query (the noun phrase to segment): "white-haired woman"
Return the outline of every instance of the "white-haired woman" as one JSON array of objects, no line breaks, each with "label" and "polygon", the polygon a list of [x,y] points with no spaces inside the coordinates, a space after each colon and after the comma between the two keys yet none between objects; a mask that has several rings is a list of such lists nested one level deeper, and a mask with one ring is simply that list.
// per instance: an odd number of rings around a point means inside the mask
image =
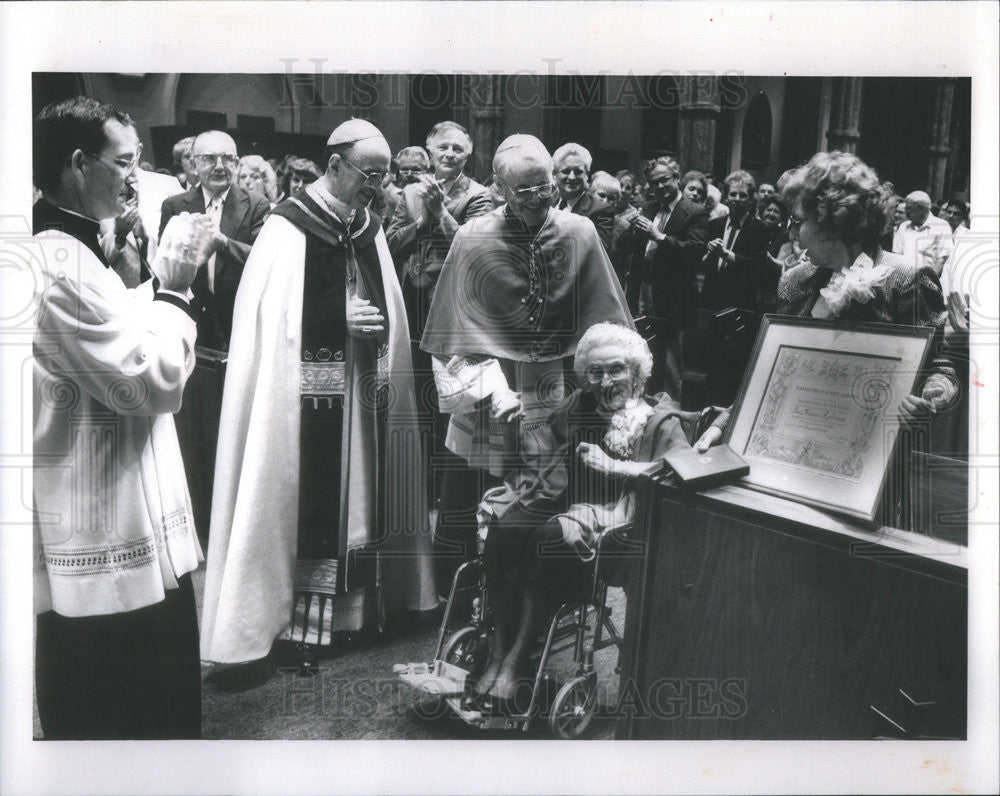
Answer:
[{"label": "white-haired woman", "polygon": [[523,466],[516,477],[507,481],[502,492],[488,495],[483,508],[496,516],[486,540],[485,564],[494,628],[494,642],[490,658],[475,687],[481,708],[513,698],[519,681],[527,675],[526,664],[543,624],[559,603],[581,592],[589,582],[594,540],[602,530],[633,520],[636,483],[664,468],[664,454],[677,447],[689,447],[699,415],[683,411],[669,395],[646,396],[644,389],[652,367],[652,356],[644,339],[631,329],[611,322],[592,325],[579,341],[573,366],[583,386],[568,396],[548,422],[547,445],[536,451],[522,451]]},{"label": "white-haired woman", "polygon": [[248,193],[266,198],[273,209],[278,197],[278,187],[276,175],[273,168],[263,157],[256,155],[248,155],[241,158],[238,165],[237,176],[238,186]]}]

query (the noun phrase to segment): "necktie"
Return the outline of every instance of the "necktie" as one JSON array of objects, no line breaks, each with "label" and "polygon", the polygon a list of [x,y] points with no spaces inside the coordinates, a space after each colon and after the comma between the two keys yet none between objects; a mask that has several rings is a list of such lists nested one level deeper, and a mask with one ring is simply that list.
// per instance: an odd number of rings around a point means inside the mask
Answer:
[{"label": "necktie", "polygon": [[[727,250],[731,250],[740,228],[738,225],[731,223],[729,232],[724,247]],[[718,270],[721,271],[725,269],[728,264],[727,254],[723,253],[719,257]]]},{"label": "necktie", "polygon": [[[222,210],[222,200],[221,196],[216,196],[210,202],[206,210],[207,215],[211,218],[216,229],[220,227]],[[207,281],[210,292],[214,295],[214,281],[215,275],[216,255],[213,253],[209,258],[207,262]]]}]

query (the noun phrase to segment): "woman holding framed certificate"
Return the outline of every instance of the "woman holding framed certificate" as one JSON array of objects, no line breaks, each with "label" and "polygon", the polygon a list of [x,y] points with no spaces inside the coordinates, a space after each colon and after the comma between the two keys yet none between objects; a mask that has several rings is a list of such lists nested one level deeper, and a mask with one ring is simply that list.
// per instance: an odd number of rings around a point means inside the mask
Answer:
[{"label": "woman holding framed certificate", "polygon": [[[841,465],[850,458],[837,448],[842,444],[855,455],[858,444],[849,433],[835,430],[834,414],[849,426],[856,408],[873,423],[871,432],[890,426],[925,424],[958,396],[959,386],[952,363],[939,352],[948,315],[938,278],[931,268],[915,269],[878,245],[891,220],[890,192],[880,183],[875,171],[851,153],[821,152],[785,178],[781,197],[792,210],[790,221],[804,251],[804,261],[784,272],[778,286],[777,313],[815,320],[814,329],[830,328],[830,334],[812,331],[808,347],[797,342],[804,332],[778,329],[780,318],[770,325],[762,330],[731,420],[724,416],[700,438],[696,447],[703,451],[720,439],[724,429],[745,457],[763,438],[758,427],[764,406],[770,406],[787,420],[774,428],[782,440],[768,439],[767,456],[788,462],[775,484],[760,485],[795,497],[795,484],[809,476],[803,462],[820,461]],[[888,362],[891,352],[879,338],[891,333],[892,325],[921,329],[933,337],[923,370],[920,366],[923,356],[907,355],[900,359],[886,396],[898,402],[898,420],[887,403],[876,410],[856,402],[850,384],[844,388],[842,412],[834,411],[839,388],[830,372],[861,367],[867,375],[876,365],[849,364],[852,356]],[[838,358],[833,364],[804,357],[802,367],[829,369],[795,375],[795,389],[772,387],[778,367],[798,367],[779,358],[792,356],[792,348],[824,352]],[[850,347],[838,353],[834,332],[853,330]],[[763,461],[756,470],[751,456],[751,483],[769,467]],[[798,428],[803,433],[784,439],[789,428]],[[872,507],[858,513],[871,516]]]},{"label": "woman holding framed certificate", "polygon": [[[792,209],[790,223],[797,228],[800,242],[808,260],[785,273],[778,287],[778,313],[853,321],[935,327],[938,344],[947,321],[947,310],[938,278],[931,267],[912,269],[901,257],[880,248],[879,242],[890,220],[890,193],[879,183],[876,173],[855,155],[839,152],[821,152],[792,174],[784,188],[783,197]],[[955,372],[947,358],[937,356],[932,360],[932,371],[924,381],[919,395],[906,396],[899,410],[904,422],[936,414],[938,409],[953,400],[958,390]]]}]

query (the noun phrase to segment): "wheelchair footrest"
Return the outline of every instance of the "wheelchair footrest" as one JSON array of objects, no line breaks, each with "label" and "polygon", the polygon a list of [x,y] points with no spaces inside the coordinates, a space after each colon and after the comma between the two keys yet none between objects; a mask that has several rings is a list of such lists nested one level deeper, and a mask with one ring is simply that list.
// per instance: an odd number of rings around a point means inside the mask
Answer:
[{"label": "wheelchair footrest", "polygon": [[447,698],[446,702],[456,715],[468,724],[483,729],[509,729],[514,730],[521,729],[529,719],[525,716],[501,715],[493,715],[485,714],[479,710],[469,709],[463,706],[463,701],[461,697],[452,696]]},{"label": "wheelchair footrest", "polygon": [[397,664],[393,665],[393,671],[403,682],[420,691],[431,695],[443,697],[464,694],[467,675],[467,670],[441,660],[436,660],[433,664],[421,663]]}]

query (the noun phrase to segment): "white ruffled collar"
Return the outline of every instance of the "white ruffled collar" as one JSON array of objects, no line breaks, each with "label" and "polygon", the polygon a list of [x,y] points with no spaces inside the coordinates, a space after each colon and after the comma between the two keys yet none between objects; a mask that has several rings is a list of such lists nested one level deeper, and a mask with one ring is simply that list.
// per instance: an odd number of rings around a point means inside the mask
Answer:
[{"label": "white ruffled collar", "polygon": [[624,408],[614,413],[610,418],[610,427],[604,437],[604,443],[608,451],[623,458],[627,458],[631,456],[636,442],[644,429],[648,419],[653,413],[653,408],[641,399],[633,398],[628,401]]},{"label": "white ruffled collar", "polygon": [[849,267],[834,273],[826,287],[820,289],[820,295],[833,317],[837,316],[853,303],[866,303],[874,297],[876,287],[880,286],[889,275],[891,268],[885,265],[877,266],[869,255],[861,253]]}]

